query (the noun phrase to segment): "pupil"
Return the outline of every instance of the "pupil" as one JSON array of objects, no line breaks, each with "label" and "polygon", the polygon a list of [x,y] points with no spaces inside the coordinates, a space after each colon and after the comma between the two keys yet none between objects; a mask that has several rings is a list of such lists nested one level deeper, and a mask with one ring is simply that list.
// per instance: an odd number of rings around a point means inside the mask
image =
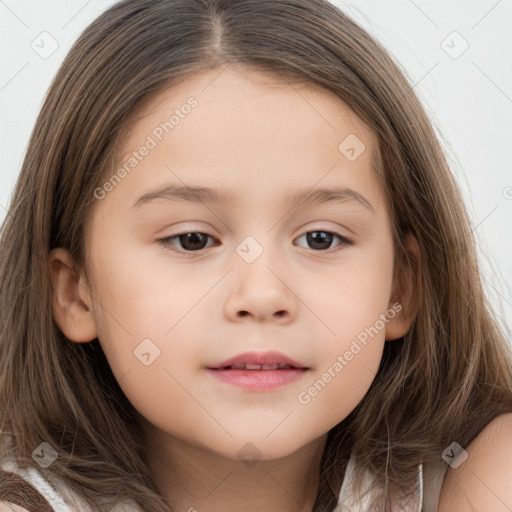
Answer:
[{"label": "pupil", "polygon": [[323,249],[329,248],[332,242],[333,233],[324,232],[311,232],[307,234],[307,239],[312,248]]},{"label": "pupil", "polygon": [[185,249],[192,250],[199,250],[204,248],[204,243],[208,238],[201,233],[188,233],[180,236],[180,242]]}]

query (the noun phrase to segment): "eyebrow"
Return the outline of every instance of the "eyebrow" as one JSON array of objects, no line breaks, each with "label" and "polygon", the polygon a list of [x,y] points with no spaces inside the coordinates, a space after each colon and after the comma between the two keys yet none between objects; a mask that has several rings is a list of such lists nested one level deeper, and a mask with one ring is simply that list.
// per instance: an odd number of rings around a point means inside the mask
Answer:
[{"label": "eyebrow", "polygon": [[[200,203],[218,204],[227,205],[235,207],[238,203],[236,196],[232,191],[225,189],[216,189],[202,186],[180,185],[169,184],[159,189],[146,193],[137,199],[131,207],[136,207],[161,199],[171,201],[184,201]],[[333,188],[320,188],[300,189],[288,191],[284,198],[288,204],[293,204],[300,203],[304,205],[312,206],[329,203],[358,202],[374,214],[376,210],[366,198],[356,191],[347,187],[335,187]]]}]

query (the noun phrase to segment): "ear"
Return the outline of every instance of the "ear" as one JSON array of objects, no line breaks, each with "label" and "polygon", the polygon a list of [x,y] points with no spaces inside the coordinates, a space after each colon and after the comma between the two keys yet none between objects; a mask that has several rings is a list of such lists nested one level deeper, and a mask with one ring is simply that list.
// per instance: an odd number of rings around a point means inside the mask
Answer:
[{"label": "ear", "polygon": [[73,342],[88,342],[94,340],[97,336],[97,328],[93,312],[92,298],[86,281],[77,270],[76,263],[68,251],[62,248],[58,248],[51,251],[49,257],[49,263],[52,285],[52,309],[55,320],[66,337]]},{"label": "ear", "polygon": [[402,307],[396,314],[386,325],[385,336],[385,340],[392,340],[403,337],[409,330],[413,322],[417,312],[417,300],[418,292],[417,285],[418,281],[417,277],[420,273],[420,251],[416,239],[412,233],[408,231],[403,242],[409,256],[411,263],[410,267],[406,262],[396,265],[393,278],[392,292],[389,306],[391,307],[395,302],[399,303]]}]

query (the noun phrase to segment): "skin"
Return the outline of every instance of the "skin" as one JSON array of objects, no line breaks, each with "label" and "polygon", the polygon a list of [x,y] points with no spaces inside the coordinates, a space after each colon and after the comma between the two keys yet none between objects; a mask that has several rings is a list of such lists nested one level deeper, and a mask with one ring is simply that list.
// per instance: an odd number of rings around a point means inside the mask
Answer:
[{"label": "skin", "polygon": [[[86,233],[88,280],[64,248],[53,249],[50,258],[54,290],[53,315],[70,342],[88,342],[98,337],[119,385],[139,413],[148,438],[148,458],[160,490],[175,510],[222,511],[277,511],[312,510],[318,489],[320,461],[329,430],[345,418],[366,395],[379,365],[385,340],[405,335],[414,319],[412,276],[404,275],[399,290],[393,270],[394,253],[390,218],[383,193],[372,175],[371,156],[378,146],[372,132],[341,100],[326,90],[304,85],[290,85],[268,75],[239,66],[199,74],[164,92],[144,107],[123,144],[124,155],[136,151],[159,124],[193,95],[199,103],[123,180],[96,203]],[[246,391],[212,379],[205,368],[244,351],[279,350],[310,368],[300,380],[270,392]],[[228,188],[236,195],[238,205],[206,204],[159,200],[134,208],[130,207],[142,194],[169,183]],[[349,347],[358,334],[374,324],[396,302],[409,307],[396,314],[308,404],[298,402],[298,394],[308,389]],[[314,187],[348,186],[363,195],[373,206],[375,214],[355,201],[295,207],[288,206],[283,197],[289,189]],[[168,242],[171,250],[165,250],[156,240],[194,231],[211,235],[200,251],[188,253],[178,238]],[[307,232],[335,230],[355,243],[343,246],[337,237],[320,249],[307,242]],[[367,148],[352,162],[337,148],[349,134],[355,134]],[[146,367],[133,352],[147,337],[160,349],[160,356]],[[235,251],[251,235],[264,251],[249,264]],[[257,462],[249,468],[236,454],[250,441]],[[416,241],[410,233],[404,243],[419,258]]]},{"label": "skin", "polygon": [[467,459],[458,467],[448,467],[442,486],[439,499],[439,512],[464,512],[468,511],[499,512],[509,512],[512,508],[512,488],[510,484],[512,477],[512,471],[510,461],[512,457],[512,413],[506,413],[498,416],[488,423],[470,444],[464,448],[467,454]]}]

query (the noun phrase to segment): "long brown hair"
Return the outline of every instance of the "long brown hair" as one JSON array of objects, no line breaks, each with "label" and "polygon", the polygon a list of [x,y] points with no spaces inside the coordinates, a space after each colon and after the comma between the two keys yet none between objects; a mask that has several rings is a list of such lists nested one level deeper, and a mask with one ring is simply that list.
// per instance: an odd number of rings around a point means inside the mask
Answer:
[{"label": "long brown hair", "polygon": [[[379,370],[367,394],[350,415],[329,432],[321,469],[320,487],[314,512],[333,511],[350,452],[357,453],[356,480],[368,469],[376,476],[376,483],[386,491],[378,506],[388,511],[390,504],[387,488],[393,482],[405,490],[414,480],[418,464],[439,461],[441,452],[454,440],[464,447],[496,416],[512,411],[512,363],[508,344],[484,293],[477,260],[475,241],[463,201],[431,123],[406,76],[385,49],[362,28],[326,0],[125,0],[109,8],[84,31],[67,55],[52,84],[38,116],[0,237],[0,405],[2,413],[2,435],[10,433],[19,467],[35,465],[30,453],[45,441],[59,454],[49,469],[39,469],[49,478],[56,474],[95,510],[108,511],[118,500],[131,499],[148,512],[168,512],[170,508],[156,487],[144,455],[144,440],[134,407],[127,400],[111,371],[97,339],[89,343],[69,343],[53,320],[48,255],[52,248],[66,247],[82,267],[86,261],[83,233],[95,200],[94,191],[113,171],[120,143],[137,107],[175,83],[195,73],[237,63],[265,71],[288,83],[308,83],[334,92],[374,131],[378,141],[374,170],[385,193],[392,219],[397,273],[417,264],[418,311],[410,331],[401,340],[387,341]],[[414,233],[422,258],[413,262],[402,242],[405,231]]]}]

